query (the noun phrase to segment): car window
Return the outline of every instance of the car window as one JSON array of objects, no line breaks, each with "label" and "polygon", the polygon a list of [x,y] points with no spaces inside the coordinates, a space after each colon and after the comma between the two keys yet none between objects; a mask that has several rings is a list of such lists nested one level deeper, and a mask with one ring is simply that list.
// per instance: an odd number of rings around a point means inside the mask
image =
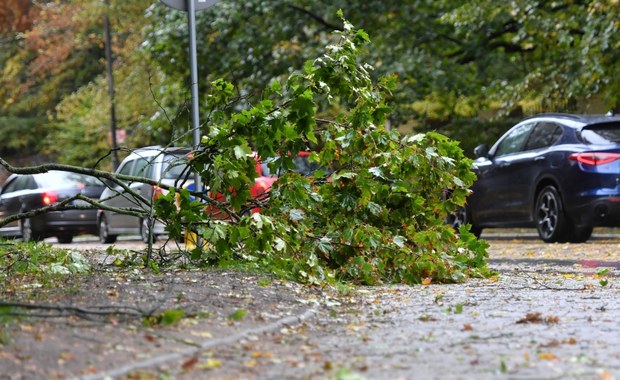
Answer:
[{"label": "car window", "polygon": [[142,158],[138,158],[135,162],[131,171],[131,175],[139,177],[145,177],[146,168],[149,163],[148,159]]},{"label": "car window", "polygon": [[499,144],[495,152],[496,157],[514,153],[522,151],[525,142],[527,138],[529,133],[535,125],[534,123],[528,123],[520,126],[510,131],[509,134],[504,137]]},{"label": "car window", "polygon": [[131,169],[135,160],[130,160],[132,161],[126,161],[121,167],[118,172],[118,174],[126,175],[130,175],[131,173]]},{"label": "car window", "polygon": [[3,194],[8,193],[14,191],[15,185],[16,180],[14,179],[5,182],[2,188],[2,189],[1,193]]},{"label": "car window", "polygon": [[526,151],[544,148],[548,147],[556,143],[560,138],[562,136],[563,130],[561,126],[557,124],[548,122],[543,122],[537,124],[532,131],[529,136],[524,149]]},{"label": "car window", "polygon": [[605,144],[620,143],[620,123],[606,123],[604,124],[598,124],[586,127],[580,132],[579,136],[581,140],[585,143],[590,144]]},{"label": "car window", "polygon": [[12,193],[13,192],[32,189],[36,189],[37,186],[32,177],[32,175],[20,175],[15,177],[9,182],[5,184],[2,190],[2,194]]},{"label": "car window", "polygon": [[173,155],[169,154],[164,157],[164,161],[162,177],[164,179],[172,179],[189,178],[193,178],[193,174],[189,171],[187,159],[185,156],[181,156]]},{"label": "car window", "polygon": [[9,193],[20,190],[18,187],[20,177],[15,177],[13,180],[6,184],[3,188],[3,194]]},{"label": "car window", "polygon": [[36,188],[38,183],[41,188],[65,188],[91,186],[102,186],[103,184],[100,180],[94,177],[77,173],[58,171],[53,171],[37,175],[29,180],[32,182],[29,188]]}]

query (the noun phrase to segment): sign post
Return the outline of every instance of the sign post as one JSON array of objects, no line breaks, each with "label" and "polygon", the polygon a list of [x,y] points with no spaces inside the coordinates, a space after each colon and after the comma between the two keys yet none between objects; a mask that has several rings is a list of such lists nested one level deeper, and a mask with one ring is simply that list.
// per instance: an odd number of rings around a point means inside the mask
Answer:
[{"label": "sign post", "polygon": [[[191,83],[191,90],[192,106],[191,111],[192,119],[193,145],[196,150],[200,144],[201,137],[200,128],[198,96],[198,74],[197,67],[195,11],[207,9],[220,0],[160,0],[166,5],[175,9],[188,12],[189,38],[190,71]],[[194,182],[194,191],[198,192],[202,191],[200,175],[196,171]]]}]

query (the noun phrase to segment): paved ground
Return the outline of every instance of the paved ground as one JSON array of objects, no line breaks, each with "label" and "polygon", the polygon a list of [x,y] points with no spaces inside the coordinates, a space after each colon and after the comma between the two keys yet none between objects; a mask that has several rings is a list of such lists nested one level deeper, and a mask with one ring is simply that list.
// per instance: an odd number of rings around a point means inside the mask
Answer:
[{"label": "paved ground", "polygon": [[[74,293],[71,304],[81,306],[110,301],[117,305],[131,305],[143,310],[150,307],[166,310],[182,308],[190,314],[177,325],[145,327],[138,321],[85,320],[74,316],[50,319],[22,320],[14,327],[8,344],[0,348],[0,379],[103,378],[148,379],[170,378],[183,379],[549,379],[620,379],[620,314],[618,272],[620,268],[620,238],[601,234],[586,244],[544,244],[526,233],[509,236],[487,235],[492,267],[500,273],[496,278],[455,285],[366,287],[346,295],[311,289],[262,277],[234,272],[183,272],[147,277],[138,273],[112,277],[103,273],[86,281],[89,293],[82,292],[77,284],[69,284]],[[50,302],[60,294],[49,292]]]}]

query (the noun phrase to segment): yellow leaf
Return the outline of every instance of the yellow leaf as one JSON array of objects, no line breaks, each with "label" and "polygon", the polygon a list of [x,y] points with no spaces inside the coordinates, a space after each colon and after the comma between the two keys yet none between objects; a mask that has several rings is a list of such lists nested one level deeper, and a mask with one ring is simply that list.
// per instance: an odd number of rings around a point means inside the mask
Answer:
[{"label": "yellow leaf", "polygon": [[250,360],[244,363],[245,368],[246,367],[254,367],[259,363],[255,360]]},{"label": "yellow leaf", "polygon": [[557,356],[552,353],[542,353],[538,355],[538,356],[540,360],[557,360],[558,358]]},{"label": "yellow leaf", "polygon": [[273,358],[273,353],[269,352],[260,352],[256,351],[251,354],[251,356],[254,358]]},{"label": "yellow leaf", "polygon": [[605,380],[614,380],[614,375],[610,373],[607,371],[602,371],[604,372],[600,373],[600,377]]},{"label": "yellow leaf", "polygon": [[221,367],[222,364],[220,360],[214,359],[208,359],[207,361],[198,365],[197,368],[202,369],[212,369]]},{"label": "yellow leaf", "polygon": [[430,285],[432,283],[432,279],[431,277],[427,277],[422,280],[422,285]]},{"label": "yellow leaf", "polygon": [[206,331],[192,331],[190,334],[194,336],[195,336],[203,338],[212,338],[212,334],[210,332]]},{"label": "yellow leaf", "polygon": [[59,361],[65,361],[74,360],[75,358],[75,357],[72,353],[68,352],[61,352],[59,356]]}]

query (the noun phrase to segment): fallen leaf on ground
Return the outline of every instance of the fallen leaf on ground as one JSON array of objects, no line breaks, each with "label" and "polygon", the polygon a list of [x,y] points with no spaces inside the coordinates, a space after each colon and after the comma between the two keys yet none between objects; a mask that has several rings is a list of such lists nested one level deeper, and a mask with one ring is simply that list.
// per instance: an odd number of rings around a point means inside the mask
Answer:
[{"label": "fallen leaf on ground", "polygon": [[530,323],[541,323],[542,321],[542,314],[538,312],[533,312],[535,313],[527,313],[525,317],[520,319],[516,322],[517,324]]},{"label": "fallen leaf on ground", "polygon": [[182,368],[184,371],[188,371],[194,367],[198,362],[198,358],[196,356],[192,356],[192,357],[188,359],[182,364]]},{"label": "fallen leaf on ground", "polygon": [[554,323],[559,323],[559,317],[551,315],[544,317],[543,316],[540,312],[534,312],[532,313],[527,313],[525,317],[520,319],[516,322],[517,324],[534,323],[541,323],[543,322],[551,324]]},{"label": "fallen leaf on ground", "polygon": [[419,317],[418,320],[425,322],[434,321],[438,320],[434,317],[426,315],[423,315]]},{"label": "fallen leaf on ground", "polygon": [[259,363],[255,360],[250,360],[248,361],[243,364],[246,367],[250,367],[248,368],[254,367]]},{"label": "fallen leaf on ground", "polygon": [[538,355],[538,356],[540,360],[558,360],[558,357],[552,353],[542,353]]},{"label": "fallen leaf on ground", "polygon": [[252,352],[251,356],[254,358],[272,358],[274,357],[273,353],[269,352],[262,352],[254,351],[256,352]]},{"label": "fallen leaf on ground", "polygon": [[203,338],[212,338],[212,334],[210,332],[206,331],[194,331],[190,332],[191,335]]},{"label": "fallen leaf on ground", "polygon": [[208,359],[207,361],[198,365],[197,368],[202,369],[212,369],[221,367],[222,364],[220,360],[216,359]]}]

